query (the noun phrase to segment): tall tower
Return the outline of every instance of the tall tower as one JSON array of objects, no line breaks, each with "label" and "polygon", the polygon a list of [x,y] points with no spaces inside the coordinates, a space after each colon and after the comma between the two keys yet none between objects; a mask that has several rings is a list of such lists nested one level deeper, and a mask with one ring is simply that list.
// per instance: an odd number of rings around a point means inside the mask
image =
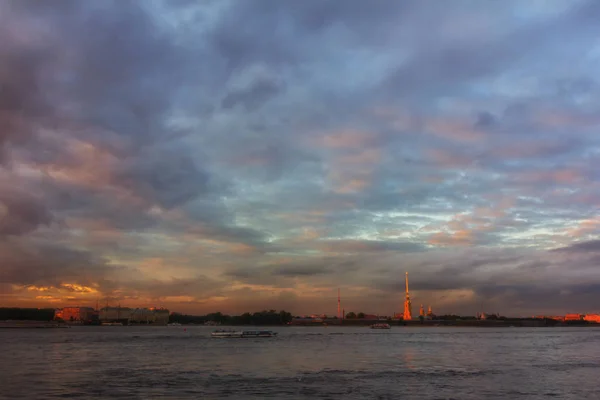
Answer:
[{"label": "tall tower", "polygon": [[409,294],[408,273],[407,271],[406,273],[405,279],[406,285],[406,298],[404,304],[404,310],[403,319],[406,320],[411,320],[412,318],[411,302]]},{"label": "tall tower", "polygon": [[424,317],[425,315],[425,311],[422,303],[420,306],[419,315],[420,317]]},{"label": "tall tower", "polygon": [[342,318],[341,313],[341,301],[340,294],[340,290],[338,287],[338,294],[337,309],[337,313],[338,319],[340,319]]}]

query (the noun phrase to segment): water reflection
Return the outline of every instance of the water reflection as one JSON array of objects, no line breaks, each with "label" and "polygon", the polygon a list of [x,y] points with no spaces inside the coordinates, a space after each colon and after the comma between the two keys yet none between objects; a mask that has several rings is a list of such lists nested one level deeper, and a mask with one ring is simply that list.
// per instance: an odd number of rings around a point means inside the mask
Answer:
[{"label": "water reflection", "polygon": [[385,332],[374,332],[364,328],[279,328],[280,336],[273,339],[218,340],[209,338],[210,328],[194,327],[183,329],[149,327],[81,327],[67,330],[41,332],[37,331],[0,332],[0,354],[4,355],[0,368],[0,386],[13,397],[42,398],[50,396],[71,396],[79,399],[124,396],[144,398],[167,396],[178,398],[190,397],[287,398],[370,398],[375,396],[413,398],[448,397],[466,399],[487,397],[511,398],[553,395],[561,397],[593,398],[596,388],[595,381],[600,371],[600,329],[522,329],[398,328]]},{"label": "water reflection", "polygon": [[416,357],[414,350],[415,349],[409,348],[407,348],[403,354],[404,356],[404,363],[405,367],[409,369],[414,370],[416,369],[416,365],[414,365],[413,361]]}]

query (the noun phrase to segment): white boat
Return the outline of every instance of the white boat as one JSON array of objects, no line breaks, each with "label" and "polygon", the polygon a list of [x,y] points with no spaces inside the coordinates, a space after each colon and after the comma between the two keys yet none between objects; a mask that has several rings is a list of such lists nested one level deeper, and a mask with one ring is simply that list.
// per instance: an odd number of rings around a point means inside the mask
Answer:
[{"label": "white boat", "polygon": [[265,330],[217,330],[211,333],[211,337],[216,338],[244,338],[267,337],[273,337],[277,335],[277,332]]},{"label": "white boat", "polygon": [[377,323],[370,326],[371,329],[391,329],[391,327],[389,324],[385,323]]}]

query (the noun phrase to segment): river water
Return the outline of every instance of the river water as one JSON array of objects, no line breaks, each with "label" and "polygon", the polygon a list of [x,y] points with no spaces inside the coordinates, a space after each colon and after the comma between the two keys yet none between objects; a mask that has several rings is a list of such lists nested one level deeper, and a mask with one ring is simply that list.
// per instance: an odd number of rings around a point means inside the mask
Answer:
[{"label": "river water", "polygon": [[175,399],[454,399],[576,399],[597,398],[600,394],[600,328],[507,328],[399,327],[378,331],[362,327],[285,327],[273,328],[280,333],[277,338],[247,339],[210,339],[211,328],[201,326],[149,327],[76,327],[65,329],[0,330],[0,399],[38,399],[63,398],[86,399],[109,398],[146,399],[162,398]]}]

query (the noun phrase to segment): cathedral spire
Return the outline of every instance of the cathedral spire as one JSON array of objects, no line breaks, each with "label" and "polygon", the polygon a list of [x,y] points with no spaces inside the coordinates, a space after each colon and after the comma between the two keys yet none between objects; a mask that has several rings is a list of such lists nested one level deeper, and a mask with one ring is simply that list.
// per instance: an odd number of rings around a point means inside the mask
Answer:
[{"label": "cathedral spire", "polygon": [[403,319],[406,320],[411,320],[412,318],[411,302],[409,294],[408,273],[407,271],[405,275],[406,291],[406,298],[404,304],[404,310]]}]

